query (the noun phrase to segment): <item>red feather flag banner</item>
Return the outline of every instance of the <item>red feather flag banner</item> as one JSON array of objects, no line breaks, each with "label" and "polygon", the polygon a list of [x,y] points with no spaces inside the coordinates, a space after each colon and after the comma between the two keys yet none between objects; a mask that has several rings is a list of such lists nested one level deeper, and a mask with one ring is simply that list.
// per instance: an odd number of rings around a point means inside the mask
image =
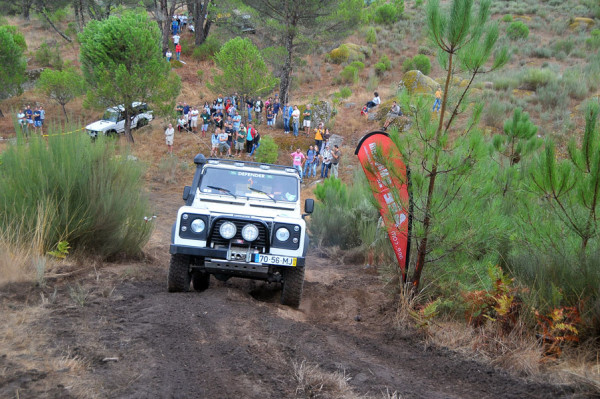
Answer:
[{"label": "red feather flag banner", "polygon": [[[355,151],[355,155],[357,155],[370,185],[374,197],[379,205],[379,209],[396,256],[402,274],[403,282],[406,282],[406,276],[409,259],[410,245],[410,237],[412,224],[411,205],[409,189],[410,183],[410,173],[402,160],[402,155],[397,147],[386,133],[379,131],[375,131],[364,136],[360,141]],[[393,168],[391,172],[386,164]]]}]

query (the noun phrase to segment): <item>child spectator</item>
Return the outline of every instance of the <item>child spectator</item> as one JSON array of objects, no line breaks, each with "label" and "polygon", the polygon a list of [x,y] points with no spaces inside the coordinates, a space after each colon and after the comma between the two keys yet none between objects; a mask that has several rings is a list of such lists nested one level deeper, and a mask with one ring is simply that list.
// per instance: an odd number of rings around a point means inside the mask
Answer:
[{"label": "child spectator", "polygon": [[272,127],[274,125],[274,121],[273,112],[271,106],[268,106],[267,109],[266,113],[267,125],[268,126]]}]

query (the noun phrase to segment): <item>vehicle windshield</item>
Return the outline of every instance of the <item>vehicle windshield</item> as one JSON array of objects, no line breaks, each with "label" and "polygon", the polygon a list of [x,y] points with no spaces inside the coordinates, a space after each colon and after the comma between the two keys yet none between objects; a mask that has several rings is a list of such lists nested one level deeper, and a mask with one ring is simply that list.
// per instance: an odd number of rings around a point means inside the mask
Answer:
[{"label": "vehicle windshield", "polygon": [[114,122],[118,122],[119,118],[119,112],[112,110],[107,110],[104,114],[102,118],[102,120]]},{"label": "vehicle windshield", "polygon": [[269,201],[275,201],[296,202],[298,199],[298,179],[294,176],[279,175],[260,172],[251,172],[239,170],[223,169],[211,167],[204,168],[204,174],[199,188],[202,193],[222,194],[253,198],[254,199],[263,199]]}]

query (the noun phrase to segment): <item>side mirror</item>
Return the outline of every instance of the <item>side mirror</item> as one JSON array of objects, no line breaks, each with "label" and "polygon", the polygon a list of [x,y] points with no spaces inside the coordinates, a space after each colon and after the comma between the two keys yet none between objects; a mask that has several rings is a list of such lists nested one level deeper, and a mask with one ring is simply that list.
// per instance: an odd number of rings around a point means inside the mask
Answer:
[{"label": "side mirror", "polygon": [[306,199],[305,202],[304,209],[305,207],[305,212],[306,214],[310,214],[313,213],[314,207],[314,200],[312,199]]},{"label": "side mirror", "polygon": [[191,187],[189,186],[185,186],[183,191],[183,195],[182,197],[184,201],[188,201],[187,200],[191,191]]}]

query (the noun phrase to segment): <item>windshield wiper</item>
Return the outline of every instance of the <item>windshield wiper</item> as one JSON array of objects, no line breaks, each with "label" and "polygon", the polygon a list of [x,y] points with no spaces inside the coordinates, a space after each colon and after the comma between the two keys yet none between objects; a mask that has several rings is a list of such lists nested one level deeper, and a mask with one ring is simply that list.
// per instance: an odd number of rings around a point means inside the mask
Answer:
[{"label": "windshield wiper", "polygon": [[277,202],[274,197],[270,194],[262,190],[256,189],[252,187],[248,187],[249,190],[260,193],[264,194],[274,202]]},{"label": "windshield wiper", "polygon": [[223,192],[232,196],[236,199],[237,199],[237,196],[234,194],[228,189],[220,187],[209,185],[208,185],[205,187],[217,190]]}]

